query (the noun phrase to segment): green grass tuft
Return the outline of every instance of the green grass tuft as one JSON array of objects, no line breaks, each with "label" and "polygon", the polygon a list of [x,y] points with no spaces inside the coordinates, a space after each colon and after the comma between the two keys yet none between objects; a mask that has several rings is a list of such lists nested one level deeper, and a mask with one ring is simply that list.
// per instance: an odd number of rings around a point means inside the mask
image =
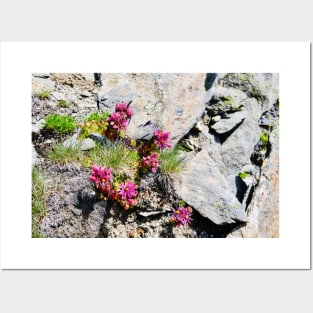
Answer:
[{"label": "green grass tuft", "polygon": [[71,145],[67,147],[65,147],[62,143],[58,143],[47,152],[47,158],[52,161],[58,163],[60,163],[73,162],[77,161],[78,162],[82,160],[84,156],[84,154],[81,150],[79,145]]},{"label": "green grass tuft", "polygon": [[45,118],[46,123],[44,127],[49,130],[57,133],[61,135],[63,135],[71,133],[75,130],[76,126],[76,124],[73,117],[64,115],[53,114]]},{"label": "green grass tuft", "polygon": [[160,169],[163,174],[179,172],[182,169],[184,161],[183,157],[181,156],[180,147],[176,147],[173,149],[163,150],[158,154],[159,156]]},{"label": "green grass tuft", "polygon": [[71,103],[66,101],[67,100],[59,100],[58,103],[60,107],[69,108],[71,105]]},{"label": "green grass tuft", "polygon": [[43,90],[38,91],[37,95],[41,100],[45,100],[49,98],[51,93],[51,91],[46,89],[41,89]]},{"label": "green grass tuft", "polygon": [[43,237],[39,230],[39,224],[41,220],[46,214],[46,207],[44,199],[45,188],[44,177],[42,170],[41,170],[37,167],[35,167],[32,172],[32,237],[35,238]]},{"label": "green grass tuft", "polygon": [[109,168],[115,169],[130,168],[135,168],[138,164],[139,157],[136,150],[130,150],[124,146],[120,144],[116,145],[106,146],[96,143],[96,147],[90,151],[89,155],[91,159],[93,164],[104,165]]}]

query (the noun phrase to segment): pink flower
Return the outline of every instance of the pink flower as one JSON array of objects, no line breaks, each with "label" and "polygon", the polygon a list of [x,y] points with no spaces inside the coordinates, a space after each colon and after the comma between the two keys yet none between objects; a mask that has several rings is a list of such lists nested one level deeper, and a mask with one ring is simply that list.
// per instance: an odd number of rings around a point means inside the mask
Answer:
[{"label": "pink flower", "polygon": [[118,193],[120,196],[122,200],[127,200],[125,201],[132,200],[137,196],[137,185],[130,181],[120,185],[120,187],[118,191]]},{"label": "pink flower", "polygon": [[178,228],[179,227],[182,225],[186,226],[186,225],[190,223],[192,219],[191,220],[192,208],[190,207],[185,208],[183,207],[179,207],[178,209],[174,211],[172,217],[177,224]]},{"label": "pink flower", "polygon": [[159,168],[159,162],[157,158],[157,154],[155,153],[153,153],[153,154],[146,157],[143,157],[141,161],[141,165],[142,167],[151,169],[152,172],[155,173],[157,168],[158,166]]},{"label": "pink flower", "polygon": [[123,130],[128,126],[129,122],[130,119],[133,114],[133,112],[129,105],[123,102],[121,103],[116,103],[115,112],[111,114],[109,118],[106,120],[108,121],[110,126],[118,131]]},{"label": "pink flower", "polygon": [[169,132],[165,132],[161,130],[155,128],[154,135],[156,138],[156,143],[161,150],[165,148],[170,148],[172,146],[169,141],[171,140],[169,138],[170,134]]},{"label": "pink flower", "polygon": [[94,165],[92,167],[91,177],[90,175],[89,179],[95,183],[96,188],[105,193],[109,192],[110,188],[111,173],[112,169],[102,168],[98,166]]},{"label": "pink flower", "polygon": [[131,118],[132,114],[133,116],[133,112],[132,110],[129,106],[129,105],[123,102],[121,103],[116,103],[115,112],[121,112],[125,113],[127,118]]},{"label": "pink flower", "polygon": [[108,121],[110,126],[112,126],[112,128],[116,129],[119,131],[125,129],[128,125],[128,120],[129,119],[125,118],[125,114],[122,112],[115,112],[110,115],[110,117],[106,120]]}]

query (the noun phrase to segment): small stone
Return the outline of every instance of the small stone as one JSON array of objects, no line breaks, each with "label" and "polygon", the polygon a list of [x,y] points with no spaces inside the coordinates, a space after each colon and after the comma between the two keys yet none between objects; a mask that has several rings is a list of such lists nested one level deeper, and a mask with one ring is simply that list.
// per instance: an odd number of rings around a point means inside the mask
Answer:
[{"label": "small stone", "polygon": [[221,120],[221,116],[219,115],[212,117],[212,122],[216,123],[217,122]]},{"label": "small stone", "polygon": [[81,92],[81,96],[83,97],[87,97],[86,98],[91,96],[91,93],[86,90],[85,90]]},{"label": "small stone", "polygon": [[88,138],[84,139],[83,139],[80,144],[80,149],[84,151],[87,150],[89,150],[95,148],[95,143],[92,139]]},{"label": "small stone", "polygon": [[219,134],[222,134],[232,130],[244,120],[246,116],[243,112],[236,112],[238,113],[230,114],[229,115],[230,118],[224,119],[222,119],[210,127],[213,129]]},{"label": "small stone", "polygon": [[52,92],[51,97],[58,101],[63,100],[65,100],[65,98],[64,94],[63,94],[59,92],[56,91]]},{"label": "small stone", "polygon": [[74,134],[72,137],[64,141],[63,146],[67,148],[71,146],[74,147],[80,145],[80,143],[78,139],[77,138],[77,134]]},{"label": "small stone", "polygon": [[36,121],[36,124],[32,124],[32,132],[35,133],[40,133],[40,132],[44,127],[46,123],[46,121],[44,119],[40,119],[37,123]]},{"label": "small stone", "polygon": [[74,215],[77,216],[81,216],[82,215],[82,211],[76,208],[72,208],[71,210]]}]

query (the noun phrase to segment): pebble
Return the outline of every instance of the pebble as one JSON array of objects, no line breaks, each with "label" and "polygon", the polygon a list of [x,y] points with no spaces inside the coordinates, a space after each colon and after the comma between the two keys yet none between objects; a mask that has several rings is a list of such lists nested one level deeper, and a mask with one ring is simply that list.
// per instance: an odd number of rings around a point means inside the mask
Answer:
[{"label": "pebble", "polygon": [[81,92],[81,96],[84,97],[90,97],[91,95],[91,93],[85,90]]},{"label": "pebble", "polygon": [[212,117],[212,122],[219,122],[217,121],[221,120],[221,116],[219,115]]},{"label": "pebble", "polygon": [[80,146],[80,149],[84,151],[87,150],[89,150],[95,148],[95,143],[92,139],[88,138],[84,139],[83,139]]}]

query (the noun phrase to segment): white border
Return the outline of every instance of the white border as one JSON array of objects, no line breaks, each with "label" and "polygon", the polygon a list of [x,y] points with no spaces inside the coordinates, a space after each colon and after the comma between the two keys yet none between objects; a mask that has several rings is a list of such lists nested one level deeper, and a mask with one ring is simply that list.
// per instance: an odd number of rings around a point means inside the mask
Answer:
[{"label": "white border", "polygon": [[[310,204],[309,200],[310,186],[310,148],[309,144],[310,124],[310,43],[1,43],[1,267],[7,269],[144,269],[308,269],[310,265]],[[31,220],[30,195],[31,159],[30,142],[31,138],[30,119],[31,72],[276,72],[280,73],[280,102],[281,110],[280,133],[280,238],[276,239],[91,239],[31,239]]]}]

